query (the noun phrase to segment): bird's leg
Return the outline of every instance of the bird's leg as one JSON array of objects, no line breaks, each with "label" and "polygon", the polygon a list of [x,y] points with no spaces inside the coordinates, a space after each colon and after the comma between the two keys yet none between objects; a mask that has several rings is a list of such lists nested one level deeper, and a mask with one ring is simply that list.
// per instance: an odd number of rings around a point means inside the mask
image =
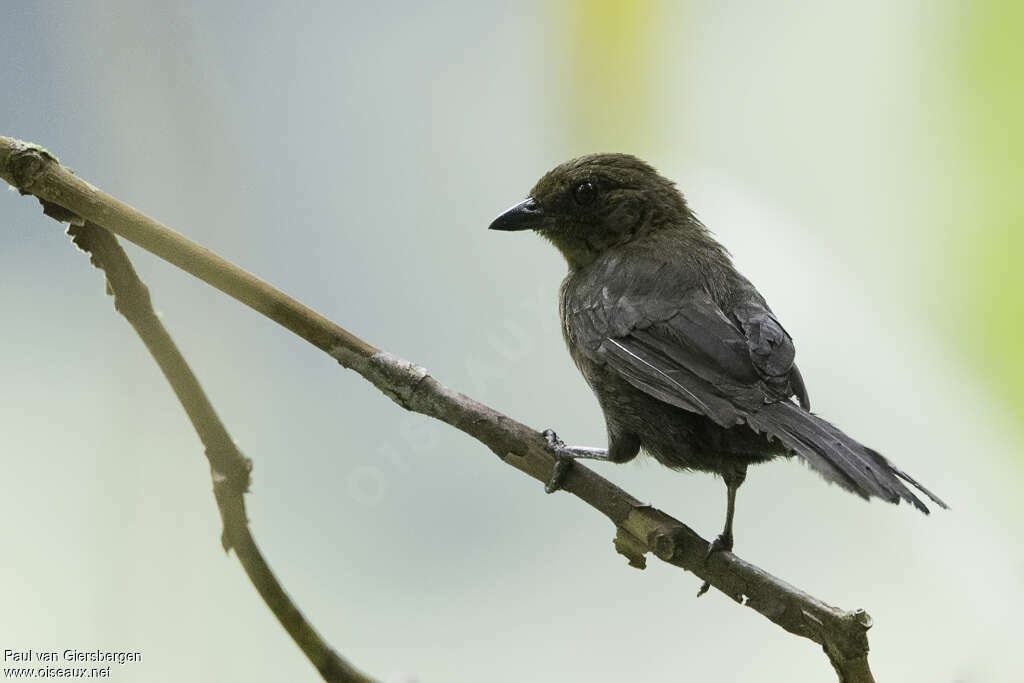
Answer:
[{"label": "bird's leg", "polygon": [[[735,510],[735,499],[738,488],[744,482],[746,474],[746,465],[741,465],[722,474],[723,478],[727,487],[727,505],[726,518],[723,532],[716,537],[709,545],[704,559],[705,564],[716,551],[731,551],[733,547],[733,522]],[[705,580],[696,597],[703,595],[710,587],[710,583]]]},{"label": "bird's leg", "polygon": [[547,428],[543,433],[548,445],[555,453],[556,461],[552,474],[545,486],[545,491],[550,494],[560,489],[563,480],[573,461],[577,459],[611,460],[607,449],[565,445],[553,430]]}]

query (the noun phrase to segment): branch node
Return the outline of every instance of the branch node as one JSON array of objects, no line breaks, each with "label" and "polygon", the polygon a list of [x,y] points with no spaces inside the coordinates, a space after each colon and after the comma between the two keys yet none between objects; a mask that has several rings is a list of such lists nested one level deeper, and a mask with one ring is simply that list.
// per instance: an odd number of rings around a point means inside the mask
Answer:
[{"label": "branch node", "polygon": [[676,551],[676,541],[672,533],[671,529],[661,528],[657,528],[649,534],[647,542],[655,555],[664,561],[669,562],[673,559]]},{"label": "branch node", "polygon": [[873,618],[863,609],[855,609],[849,616],[866,631],[870,629],[873,625]]},{"label": "branch node", "polygon": [[642,570],[646,568],[646,559],[644,555],[649,550],[646,544],[621,527],[617,527],[616,536],[614,540],[614,546],[617,552],[627,558],[630,566]]},{"label": "branch node", "polygon": [[381,351],[370,357],[370,371],[367,376],[375,386],[396,403],[407,410],[416,410],[415,398],[424,383],[430,378],[426,368],[400,358],[386,351]]},{"label": "branch node", "polygon": [[205,450],[205,454],[210,464],[211,472],[216,488],[221,487],[226,494],[241,495],[249,492],[252,476],[253,464],[252,460],[241,453],[233,443],[227,446],[223,445],[208,446]]},{"label": "branch node", "polygon": [[32,194],[31,189],[36,180],[50,162],[57,162],[57,158],[41,146],[25,142],[15,140],[16,148],[10,155],[8,164],[14,187],[23,195]]}]

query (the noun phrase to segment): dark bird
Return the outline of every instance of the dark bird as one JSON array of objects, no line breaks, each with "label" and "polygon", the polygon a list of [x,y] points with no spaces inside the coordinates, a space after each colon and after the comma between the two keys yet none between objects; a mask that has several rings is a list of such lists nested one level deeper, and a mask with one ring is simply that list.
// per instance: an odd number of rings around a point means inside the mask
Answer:
[{"label": "dark bird", "polygon": [[753,285],[734,268],[729,255],[692,212],[676,186],[638,158],[622,154],[598,154],[573,159],[546,173],[523,201],[495,218],[489,229],[508,231],[532,229],[553,243],[567,260],[569,271],[560,288],[560,314],[564,338],[573,359],[596,396],[607,421],[608,449],[565,446],[550,430],[545,434],[561,458],[547,490],[556,489],[572,458],[594,458],[620,463],[633,459],[641,449],[672,469],[717,472],[728,486],[725,527],[707,552],[732,549],[735,494],[745,478],[747,466],[781,456],[798,456],[823,477],[866,499],[876,497],[892,503],[905,501],[927,514],[919,493],[945,509],[945,503],[875,450],[864,446],[812,412],[804,382],[795,364],[794,342]]}]

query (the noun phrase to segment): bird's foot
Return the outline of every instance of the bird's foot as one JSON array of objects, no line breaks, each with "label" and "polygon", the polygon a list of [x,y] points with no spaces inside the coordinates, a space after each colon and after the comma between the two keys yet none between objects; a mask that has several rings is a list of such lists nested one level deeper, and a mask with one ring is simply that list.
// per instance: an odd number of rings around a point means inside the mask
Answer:
[{"label": "bird's foot", "polygon": [[550,494],[561,489],[566,475],[573,464],[573,458],[566,456],[556,456],[556,461],[548,481],[545,485],[545,492]]},{"label": "bird's foot", "polygon": [[[548,493],[558,490],[562,486],[562,481],[569,470],[573,460],[578,458],[609,461],[613,459],[608,449],[579,446],[567,446],[552,429],[547,429],[542,433],[550,450],[556,458],[556,463],[551,476],[545,488]],[[632,457],[635,452],[626,458]]]},{"label": "bird's foot", "polygon": [[555,451],[565,450],[566,446],[564,442],[560,439],[554,430],[549,428],[544,430],[542,433],[549,448]]},{"label": "bird's foot", "polygon": [[718,535],[709,545],[704,560],[706,564],[713,554],[720,551],[731,551],[733,547],[733,535],[729,532],[724,532]]},{"label": "bird's foot", "polygon": [[545,486],[545,492],[549,494],[559,490],[561,487],[565,476],[572,464],[572,457],[560,454],[566,450],[565,444],[552,429],[546,429],[543,433],[546,442],[549,448],[555,453],[556,461],[549,479]]},{"label": "bird's foot", "polygon": [[[708,546],[704,559],[705,566],[714,553],[722,551],[731,552],[733,545],[733,535],[729,532],[724,532],[717,536]],[[710,589],[710,582],[705,580],[698,592],[696,597],[700,597]]]},{"label": "bird's foot", "polygon": [[564,479],[568,471],[572,466],[573,458],[568,455],[562,455],[568,450],[564,443],[552,429],[546,429],[543,433],[548,447],[555,453],[556,461],[549,479],[545,486],[545,492],[549,494],[561,489]]}]

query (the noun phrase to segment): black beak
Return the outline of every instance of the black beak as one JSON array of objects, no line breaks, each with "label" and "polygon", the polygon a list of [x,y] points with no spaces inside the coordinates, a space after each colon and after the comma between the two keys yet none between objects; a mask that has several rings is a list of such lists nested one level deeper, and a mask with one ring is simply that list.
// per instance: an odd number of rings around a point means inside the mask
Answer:
[{"label": "black beak", "polygon": [[539,229],[545,227],[548,223],[549,217],[537,204],[531,197],[508,209],[493,220],[489,227],[490,230],[513,231],[518,231],[530,229]]}]

